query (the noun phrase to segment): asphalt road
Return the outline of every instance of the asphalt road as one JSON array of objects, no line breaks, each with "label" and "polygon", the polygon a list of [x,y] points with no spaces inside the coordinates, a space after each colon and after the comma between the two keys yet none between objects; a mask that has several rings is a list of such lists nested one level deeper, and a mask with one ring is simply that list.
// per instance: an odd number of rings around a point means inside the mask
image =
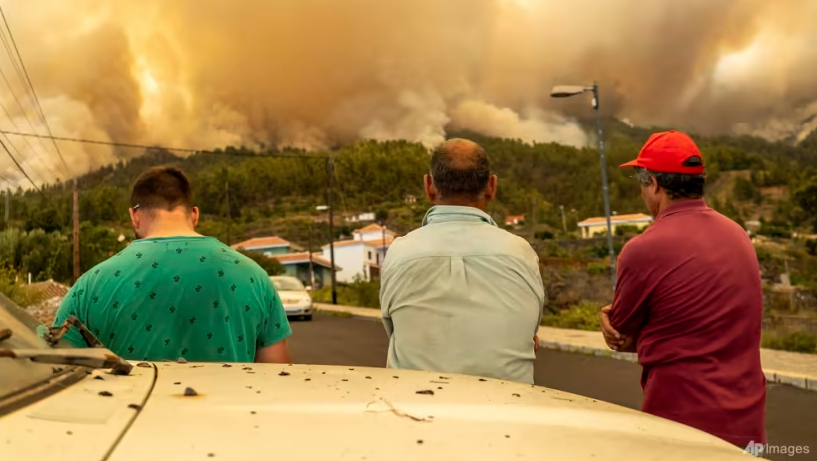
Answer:
[{"label": "asphalt road", "polygon": [[[383,326],[375,320],[316,315],[312,322],[292,321],[292,327],[294,332],[290,344],[293,360],[298,363],[357,366],[384,367],[388,344]],[[639,383],[641,370],[637,364],[588,355],[545,350],[539,350],[534,376],[536,384],[586,396],[636,409],[640,407],[642,395]],[[770,456],[773,460],[796,460],[817,459],[817,392],[803,390],[788,386],[773,384],[768,386],[767,403],[767,436],[770,444],[789,446],[810,446],[810,454]]]}]

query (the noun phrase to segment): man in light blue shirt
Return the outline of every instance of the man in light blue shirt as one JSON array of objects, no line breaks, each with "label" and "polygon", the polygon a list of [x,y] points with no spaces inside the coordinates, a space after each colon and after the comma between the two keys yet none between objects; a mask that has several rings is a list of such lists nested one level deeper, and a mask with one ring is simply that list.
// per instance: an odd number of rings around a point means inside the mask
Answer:
[{"label": "man in light blue shirt", "polygon": [[473,375],[530,383],[534,381],[535,339],[546,298],[538,264],[538,256],[525,240],[498,227],[484,209],[496,194],[497,178],[490,174],[489,163],[485,152],[478,144],[462,139],[452,139],[439,146],[431,157],[431,174],[424,177],[426,195],[434,205],[426,214],[422,227],[394,241],[389,249],[382,268],[380,299],[383,321],[390,339],[387,365],[391,367]]}]

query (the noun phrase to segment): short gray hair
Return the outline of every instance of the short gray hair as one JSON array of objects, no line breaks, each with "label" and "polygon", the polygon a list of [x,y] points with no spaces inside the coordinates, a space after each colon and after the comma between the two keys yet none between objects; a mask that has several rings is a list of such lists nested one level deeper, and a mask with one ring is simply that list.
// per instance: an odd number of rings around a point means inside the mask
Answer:
[{"label": "short gray hair", "polygon": [[706,178],[706,174],[692,174],[670,173],[657,172],[642,168],[636,168],[636,177],[641,185],[645,187],[652,184],[651,178],[655,178],[657,183],[666,190],[671,199],[697,199],[703,197]]}]

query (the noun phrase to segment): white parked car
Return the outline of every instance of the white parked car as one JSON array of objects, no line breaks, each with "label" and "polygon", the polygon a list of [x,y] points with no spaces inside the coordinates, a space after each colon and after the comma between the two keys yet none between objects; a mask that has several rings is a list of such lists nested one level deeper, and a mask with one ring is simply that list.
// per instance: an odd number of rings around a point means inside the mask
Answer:
[{"label": "white parked car", "polygon": [[281,298],[285,310],[288,317],[300,317],[306,320],[311,320],[313,312],[313,302],[310,293],[300,280],[294,277],[288,276],[271,276],[270,278]]},{"label": "white parked car", "polygon": [[750,458],[741,450],[713,436],[681,424],[603,402],[547,388],[469,376],[385,369],[241,363],[124,362],[105,348],[52,348],[36,332],[37,322],[14,306],[0,306],[0,330],[11,331],[11,336],[0,342],[0,460],[37,461],[252,460],[256,459],[406,461],[507,460],[602,461],[609,460],[746,461]]}]

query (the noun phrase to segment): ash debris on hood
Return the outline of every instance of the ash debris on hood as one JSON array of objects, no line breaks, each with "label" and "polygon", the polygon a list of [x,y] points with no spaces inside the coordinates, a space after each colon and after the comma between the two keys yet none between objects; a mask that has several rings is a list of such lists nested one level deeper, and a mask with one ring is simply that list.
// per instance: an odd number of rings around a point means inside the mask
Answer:
[{"label": "ash debris on hood", "polygon": [[146,362],[141,362],[136,365],[138,367],[147,368],[151,368],[152,366],[150,363]]},{"label": "ash debris on hood", "polygon": [[194,389],[190,387],[186,387],[184,392],[184,396],[196,396],[199,394]]},{"label": "ash debris on hood", "polygon": [[[433,422],[433,416],[425,417],[418,417],[397,409],[391,402],[382,397],[378,397],[377,399],[369,402],[366,406],[365,412],[379,413],[388,412],[400,417],[404,417],[419,422]],[[382,404],[386,408],[376,409],[371,409],[372,405]]]},{"label": "ash debris on hood", "polygon": [[281,371],[278,375],[279,376],[290,376],[290,373],[285,371]]},{"label": "ash debris on hood", "polygon": [[98,394],[98,395],[106,397],[110,397],[114,395],[110,392],[108,391],[100,391]]},{"label": "ash debris on hood", "polygon": [[415,394],[428,395],[434,395],[434,391],[432,390],[419,390],[415,392],[417,393]]},{"label": "ash debris on hood", "polygon": [[188,362],[184,357],[180,357],[177,359],[177,363],[188,363]]}]

